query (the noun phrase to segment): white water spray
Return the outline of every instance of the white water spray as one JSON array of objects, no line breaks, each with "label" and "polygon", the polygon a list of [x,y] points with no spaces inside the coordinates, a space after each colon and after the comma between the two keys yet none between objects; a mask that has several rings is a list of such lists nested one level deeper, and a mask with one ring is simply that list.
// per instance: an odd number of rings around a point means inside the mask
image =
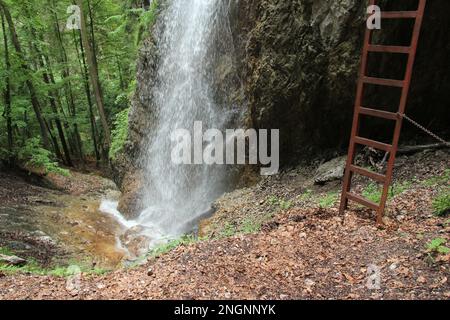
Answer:
[{"label": "white water spray", "polygon": [[135,221],[121,222],[130,226],[137,225],[144,227],[146,236],[177,237],[194,227],[199,217],[208,212],[212,202],[224,192],[228,182],[226,165],[178,165],[171,162],[171,153],[173,145],[170,139],[172,132],[178,129],[187,129],[193,134],[194,121],[202,121],[204,129],[213,128],[223,130],[233,122],[238,109],[226,103],[216,86],[224,60],[228,67],[232,65],[234,51],[229,21],[230,0],[170,0],[159,19],[156,37],[159,58],[157,78],[152,89],[152,100],[153,123],[141,156],[141,165],[144,170],[145,187],[141,198],[145,209]]}]

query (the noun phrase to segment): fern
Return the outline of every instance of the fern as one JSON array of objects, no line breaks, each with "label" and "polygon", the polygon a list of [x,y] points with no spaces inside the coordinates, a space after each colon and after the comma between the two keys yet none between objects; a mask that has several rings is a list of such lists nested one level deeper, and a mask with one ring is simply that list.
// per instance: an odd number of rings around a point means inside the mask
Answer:
[{"label": "fern", "polygon": [[65,176],[69,176],[70,174],[69,170],[61,168],[57,162],[53,161],[54,157],[51,151],[45,149],[41,146],[40,139],[36,137],[26,140],[25,146],[19,150],[18,157],[20,161],[24,162],[26,166],[42,169],[44,172],[44,174],[53,173],[59,174]]},{"label": "fern", "polygon": [[128,136],[128,120],[129,110],[128,108],[118,113],[114,122],[114,127],[112,131],[112,139],[111,146],[109,154],[110,159],[115,159],[118,153],[122,150]]}]

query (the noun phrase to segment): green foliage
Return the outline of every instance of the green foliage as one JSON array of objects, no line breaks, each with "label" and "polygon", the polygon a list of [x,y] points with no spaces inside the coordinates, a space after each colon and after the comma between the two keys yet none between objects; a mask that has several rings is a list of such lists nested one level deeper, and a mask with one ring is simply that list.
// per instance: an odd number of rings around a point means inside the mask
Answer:
[{"label": "green foliage", "polygon": [[423,185],[429,187],[433,187],[448,184],[450,180],[450,169],[446,169],[443,174],[438,176],[434,176],[423,181]]},{"label": "green foliage", "polygon": [[45,175],[50,172],[66,176],[70,176],[70,172],[67,170],[59,167],[58,163],[52,160],[53,156],[51,152],[45,149],[41,146],[39,138],[35,137],[28,140],[25,144],[23,148],[19,151],[18,156],[19,160],[25,163],[27,166],[44,170]]},{"label": "green foliage", "polygon": [[[81,53],[78,33],[65,29],[68,6],[74,3],[70,0],[48,0],[44,1],[28,0],[4,0],[11,14],[23,52],[22,56],[16,54],[9,30],[6,30],[10,66],[9,71],[5,63],[5,47],[3,43],[3,32],[0,26],[0,92],[6,88],[6,79],[11,82],[11,115],[14,146],[13,155],[16,159],[19,152],[25,160],[43,167],[48,172],[57,171],[61,173],[56,165],[55,156],[63,153],[61,139],[56,126],[57,119],[61,122],[72,160],[79,159],[77,139],[81,138],[83,156],[93,158],[103,142],[104,133],[99,118],[99,111],[91,92],[87,93],[85,84],[84,63]],[[113,158],[121,148],[126,137],[126,109],[130,107],[130,100],[135,90],[136,82],[135,75],[139,48],[144,38],[148,37],[158,13],[158,1],[153,1],[148,11],[143,8],[142,1],[134,0],[107,0],[101,1],[85,0],[84,12],[91,42],[95,41],[95,53],[108,123],[113,123],[112,138],[112,149],[109,155]],[[53,146],[48,146],[49,152],[45,152],[42,146],[36,149],[37,153],[32,159],[29,152],[29,140],[41,136],[40,126],[31,103],[27,82],[33,84],[45,124],[52,139],[57,140],[61,153]],[[0,160],[8,160],[11,155],[6,134],[0,134]],[[53,83],[46,83],[43,78],[44,73],[48,72],[46,65],[40,62],[43,57],[52,73]],[[0,116],[0,132],[7,133],[6,118]],[[57,97],[56,102],[58,112],[54,111],[49,99],[53,94]],[[0,97],[0,115],[6,113],[4,99]],[[93,102],[92,106],[94,119],[92,128],[89,100]],[[25,63],[30,68],[29,72],[24,72],[22,67]],[[92,137],[94,133],[97,139],[95,147]],[[60,26],[58,33],[55,26]]]},{"label": "green foliage", "polygon": [[154,23],[156,19],[157,11],[159,5],[157,0],[153,0],[151,6],[148,11],[145,11],[141,13],[139,20],[139,26],[138,24],[139,29],[136,40],[136,43],[139,44],[142,40],[144,38],[148,36],[148,31],[150,28]]},{"label": "green foliage", "polygon": [[319,199],[318,203],[321,208],[330,208],[334,206],[338,200],[339,198],[339,194],[336,192],[331,192],[324,196]]},{"label": "green foliage", "polygon": [[[47,268],[43,268],[35,262],[30,262],[25,265],[20,267],[18,266],[12,266],[4,265],[0,264],[0,272],[3,272],[7,274],[14,274],[23,273],[37,275],[48,275],[58,277],[68,277],[74,274],[69,268],[65,267],[56,267],[48,269]],[[85,274],[92,275],[98,275],[107,274],[108,270],[100,268],[95,268],[91,269],[85,268],[81,268],[81,272]]]},{"label": "green foliage", "polygon": [[240,227],[240,232],[244,233],[245,234],[249,234],[258,232],[261,228],[263,222],[260,220],[251,217],[247,217],[249,218],[244,219]]},{"label": "green foliage", "polygon": [[365,188],[362,194],[366,199],[376,203],[379,203],[381,199],[382,193],[381,187],[375,183],[371,183]]},{"label": "green foliage", "polygon": [[152,249],[148,255],[148,256],[156,258],[168,253],[180,246],[183,245],[188,245],[205,240],[205,238],[199,238],[192,235],[186,235],[182,237],[177,239],[173,239],[163,243],[159,245]]},{"label": "green foliage", "polygon": [[218,238],[227,238],[232,237],[239,234],[249,234],[256,233],[260,231],[263,224],[270,220],[274,215],[269,213],[265,215],[259,216],[250,216],[245,218],[241,221],[233,222],[235,223],[227,222],[221,226],[217,226],[213,229],[219,229]]},{"label": "green foliage", "polygon": [[237,227],[233,224],[229,222],[226,222],[219,232],[219,238],[228,238],[233,236],[237,234]]},{"label": "green foliage", "polygon": [[0,254],[12,256],[10,255],[14,255],[11,250],[7,249],[9,248],[0,247]]},{"label": "green foliage", "polygon": [[278,197],[271,195],[273,196],[268,197],[267,202],[271,205],[277,205],[279,201]]},{"label": "green foliage", "polygon": [[446,239],[442,238],[436,238],[427,244],[427,248],[429,252],[437,254],[443,254],[445,255],[450,253],[450,248],[449,248],[445,246],[446,242]]},{"label": "green foliage", "polygon": [[[73,275],[73,272],[70,267],[56,266],[52,268],[44,268],[40,265],[33,259],[28,259],[27,264],[20,266],[12,266],[0,263],[0,272],[3,272],[7,274],[11,274],[24,273],[38,275],[49,275],[59,277],[67,277]],[[92,268],[84,266],[80,266],[80,271],[85,274],[99,275],[109,272],[105,269],[99,268],[98,267]],[[0,254],[10,255],[14,255],[14,253],[8,249],[0,246]],[[76,265],[76,263],[73,264]]]},{"label": "green foliage", "polygon": [[[381,201],[382,193],[382,187],[375,183],[370,183],[364,190],[362,194],[366,199],[376,203],[378,203]],[[401,194],[411,188],[412,183],[408,181],[404,181],[406,182],[398,183],[394,183],[394,185],[389,188],[388,197],[389,200],[398,195]]]},{"label": "green foliage", "polygon": [[313,196],[313,191],[309,189],[306,190],[306,191],[297,197],[297,199],[304,202],[307,201],[311,200]]},{"label": "green foliage", "polygon": [[401,194],[408,190],[412,187],[412,182],[408,181],[404,181],[400,183],[394,183],[394,184],[390,189],[390,194],[391,198]]},{"label": "green foliage", "polygon": [[22,266],[12,266],[4,264],[0,264],[0,272],[3,272],[7,274],[28,273],[34,274],[37,275],[48,275],[49,271],[44,269],[37,264],[32,262]]},{"label": "green foliage", "polygon": [[281,210],[287,210],[291,208],[292,206],[292,202],[288,200],[282,199],[272,195],[273,196],[268,197],[267,201],[270,205],[274,206],[278,206]]},{"label": "green foliage", "polygon": [[450,192],[447,190],[438,195],[436,199],[434,199],[433,203],[433,207],[434,211],[437,216],[444,216],[449,214],[450,210]]},{"label": "green foliage", "polygon": [[117,114],[116,119],[114,123],[114,127],[112,131],[112,141],[109,155],[110,159],[115,159],[117,153],[121,151],[125,143],[128,136],[128,119],[129,109],[126,109],[121,112]]}]

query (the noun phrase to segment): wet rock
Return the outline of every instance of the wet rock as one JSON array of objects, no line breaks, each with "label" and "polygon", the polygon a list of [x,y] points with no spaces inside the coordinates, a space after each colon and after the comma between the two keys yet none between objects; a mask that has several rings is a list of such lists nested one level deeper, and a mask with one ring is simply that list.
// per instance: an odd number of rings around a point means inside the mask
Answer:
[{"label": "wet rock", "polygon": [[16,256],[11,256],[0,254],[0,264],[5,264],[11,266],[22,266],[26,264],[27,262],[26,260]]},{"label": "wet rock", "polygon": [[56,205],[56,202],[52,200],[48,199],[45,199],[40,196],[28,196],[26,200],[31,203],[43,205],[47,206],[51,206]]},{"label": "wet rock", "polygon": [[47,235],[47,234],[40,230],[38,230],[30,233],[31,236],[38,242],[44,245],[50,246],[52,247],[57,245],[56,241],[51,237]]},{"label": "wet rock", "polygon": [[316,174],[314,178],[314,183],[320,185],[325,184],[332,181],[341,179],[343,177],[346,164],[347,156],[336,158],[332,160],[321,165],[317,170]]},{"label": "wet rock", "polygon": [[143,209],[142,202],[141,203],[140,198],[142,187],[142,174],[139,172],[132,172],[125,175],[124,180],[122,187],[123,195],[120,199],[118,209],[127,219],[132,219],[136,218]]},{"label": "wet rock", "polygon": [[147,236],[143,235],[144,227],[140,226],[136,226],[127,230],[124,234],[120,236],[120,240],[123,246],[128,249],[129,253],[137,257],[141,256],[148,252],[151,243],[151,239]]}]

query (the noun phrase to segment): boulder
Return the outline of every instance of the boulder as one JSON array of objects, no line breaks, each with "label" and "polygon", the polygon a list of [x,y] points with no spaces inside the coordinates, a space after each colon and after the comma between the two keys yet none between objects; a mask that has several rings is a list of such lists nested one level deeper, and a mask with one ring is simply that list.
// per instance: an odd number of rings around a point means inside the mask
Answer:
[{"label": "boulder", "polygon": [[22,266],[26,264],[27,262],[26,260],[16,256],[12,256],[0,254],[0,264],[5,264],[11,266]]},{"label": "boulder", "polygon": [[322,185],[332,181],[341,179],[344,174],[346,164],[347,156],[341,156],[343,157],[336,158],[321,165],[317,170],[316,174],[314,178],[314,183],[317,184]]},{"label": "boulder", "polygon": [[144,208],[141,199],[142,186],[143,184],[142,177],[142,173],[139,171],[135,172],[130,172],[125,175],[122,186],[122,196],[120,199],[118,209],[127,219],[133,219],[137,218],[140,213]]}]

